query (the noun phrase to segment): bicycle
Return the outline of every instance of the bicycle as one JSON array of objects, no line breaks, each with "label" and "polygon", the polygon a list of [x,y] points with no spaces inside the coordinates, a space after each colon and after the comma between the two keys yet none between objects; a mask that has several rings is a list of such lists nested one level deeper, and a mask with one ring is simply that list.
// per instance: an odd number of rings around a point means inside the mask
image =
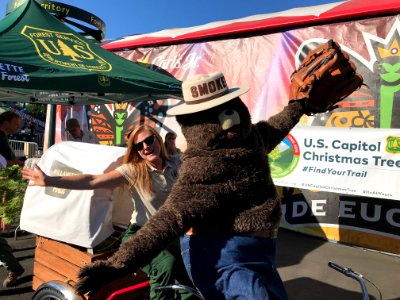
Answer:
[{"label": "bicycle", "polygon": [[[32,299],[33,300],[83,300],[84,298],[78,295],[76,295],[71,285],[61,281],[50,281],[41,285],[36,291]],[[342,267],[342,266],[333,262],[328,262],[329,267],[355,280],[360,284],[363,300],[369,300],[369,297],[366,285],[366,280],[378,290],[380,296],[380,300],[382,300],[382,295],[378,288],[368,279],[358,272],[346,267]],[[140,283],[120,289],[115,291],[106,298],[106,300],[113,300],[125,294],[149,287],[151,281],[145,281]],[[176,284],[177,285],[170,285],[157,288],[162,289],[185,290],[189,291],[200,299],[204,300],[201,294],[196,290],[188,286]]]}]

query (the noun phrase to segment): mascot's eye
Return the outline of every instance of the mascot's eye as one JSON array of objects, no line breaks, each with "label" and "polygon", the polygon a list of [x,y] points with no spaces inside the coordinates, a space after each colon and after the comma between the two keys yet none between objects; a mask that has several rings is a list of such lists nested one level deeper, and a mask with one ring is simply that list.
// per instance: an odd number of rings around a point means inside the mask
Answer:
[{"label": "mascot's eye", "polygon": [[227,109],[229,110],[225,110],[224,113],[225,115],[229,116],[234,114],[236,112],[232,109]]}]

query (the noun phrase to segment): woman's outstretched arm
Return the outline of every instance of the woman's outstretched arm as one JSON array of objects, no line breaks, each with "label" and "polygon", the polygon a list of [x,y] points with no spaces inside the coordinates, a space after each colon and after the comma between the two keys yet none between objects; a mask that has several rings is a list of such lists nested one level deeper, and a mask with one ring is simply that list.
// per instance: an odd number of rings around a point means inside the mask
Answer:
[{"label": "woman's outstretched arm", "polygon": [[34,169],[23,168],[22,172],[23,178],[24,178],[30,181],[29,184],[31,186],[51,186],[63,188],[67,189],[84,190],[96,189],[103,188],[115,188],[127,182],[121,173],[116,170],[111,171],[103,174],[94,175],[90,174],[83,174],[67,176],[50,176],[46,174],[41,170],[39,166],[35,165]]}]

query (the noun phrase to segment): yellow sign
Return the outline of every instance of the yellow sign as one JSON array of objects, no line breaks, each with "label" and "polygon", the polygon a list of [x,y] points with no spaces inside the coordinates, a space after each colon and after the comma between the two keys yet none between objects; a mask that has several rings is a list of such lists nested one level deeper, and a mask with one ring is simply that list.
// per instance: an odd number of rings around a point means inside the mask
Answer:
[{"label": "yellow sign", "polygon": [[29,26],[25,26],[20,33],[32,41],[38,54],[43,60],[52,64],[69,68],[77,68],[95,71],[108,72],[112,70],[112,65],[93,51],[88,43],[75,34],[71,33],[58,32]]}]

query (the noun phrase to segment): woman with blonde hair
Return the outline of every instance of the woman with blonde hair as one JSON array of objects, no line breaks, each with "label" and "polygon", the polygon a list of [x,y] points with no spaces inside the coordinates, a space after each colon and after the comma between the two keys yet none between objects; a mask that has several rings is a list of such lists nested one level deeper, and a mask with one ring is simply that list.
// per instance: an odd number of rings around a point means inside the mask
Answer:
[{"label": "woman with blonde hair", "polygon": [[[108,188],[113,189],[128,184],[135,207],[131,217],[131,222],[122,239],[123,243],[136,233],[159,208],[165,202],[178,175],[178,170],[181,163],[178,156],[170,157],[167,153],[160,134],[153,128],[146,125],[142,125],[133,130],[129,137],[127,151],[123,158],[121,166],[109,172],[97,175],[89,174],[84,174],[69,176],[48,176],[36,165],[34,170],[26,168],[22,170],[23,177],[31,181],[29,185],[44,186],[51,186],[69,189],[83,190],[87,189]],[[156,287],[174,284],[176,276],[180,275],[179,281],[183,284],[191,284],[182,266],[178,242],[175,248],[175,244],[163,251],[142,269],[150,276],[150,299],[190,299],[194,295],[184,292],[175,298],[172,290],[156,289]]]}]

